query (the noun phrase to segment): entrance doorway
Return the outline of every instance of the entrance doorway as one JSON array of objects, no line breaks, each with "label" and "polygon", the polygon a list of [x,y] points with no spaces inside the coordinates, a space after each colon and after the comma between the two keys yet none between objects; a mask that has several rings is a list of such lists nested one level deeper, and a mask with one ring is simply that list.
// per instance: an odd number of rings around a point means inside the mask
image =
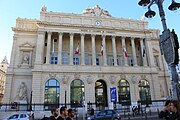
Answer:
[{"label": "entrance doorway", "polygon": [[95,87],[95,101],[97,109],[101,110],[108,106],[107,101],[107,87],[106,83],[102,80],[98,80],[97,82],[96,80]]}]

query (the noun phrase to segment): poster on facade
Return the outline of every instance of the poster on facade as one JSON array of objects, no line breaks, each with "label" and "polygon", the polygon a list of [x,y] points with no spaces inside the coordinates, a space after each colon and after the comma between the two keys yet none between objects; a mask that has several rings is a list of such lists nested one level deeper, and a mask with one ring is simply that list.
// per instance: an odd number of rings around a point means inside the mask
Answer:
[{"label": "poster on facade", "polygon": [[117,87],[114,87],[110,88],[111,101],[112,102],[116,102],[117,101],[116,88]]}]

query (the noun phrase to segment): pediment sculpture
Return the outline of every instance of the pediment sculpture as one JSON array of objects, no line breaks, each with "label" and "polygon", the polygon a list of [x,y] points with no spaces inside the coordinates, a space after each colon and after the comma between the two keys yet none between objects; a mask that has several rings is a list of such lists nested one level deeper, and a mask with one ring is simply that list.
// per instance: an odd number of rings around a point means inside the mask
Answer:
[{"label": "pediment sculpture", "polygon": [[92,8],[88,8],[83,11],[83,14],[86,15],[100,16],[107,17],[111,17],[111,16],[107,10],[101,9],[97,4],[96,6]]}]

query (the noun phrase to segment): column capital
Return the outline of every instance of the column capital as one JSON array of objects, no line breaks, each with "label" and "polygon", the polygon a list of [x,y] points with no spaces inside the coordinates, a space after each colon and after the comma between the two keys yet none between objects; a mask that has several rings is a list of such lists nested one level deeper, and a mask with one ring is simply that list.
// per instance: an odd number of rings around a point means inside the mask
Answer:
[{"label": "column capital", "polygon": [[74,33],[70,33],[69,32],[70,36],[74,36]]},{"label": "column capital", "polygon": [[59,35],[63,35],[63,32],[58,32]]},{"label": "column capital", "polygon": [[80,33],[81,36],[85,36],[85,33]]},{"label": "column capital", "polygon": [[103,35],[100,36],[103,38],[105,38],[107,36],[103,34]]},{"label": "column capital", "polygon": [[95,34],[91,34],[91,37],[95,37],[96,35]]},{"label": "column capital", "polygon": [[117,36],[113,35],[111,37],[112,39],[116,39],[114,38]]},{"label": "column capital", "polygon": [[134,40],[136,38],[134,37],[130,37],[131,40]]},{"label": "column capital", "polygon": [[51,31],[47,31],[48,35],[50,34],[51,36],[52,32]]},{"label": "column capital", "polygon": [[125,36],[121,36],[121,39],[125,39],[127,37]]}]

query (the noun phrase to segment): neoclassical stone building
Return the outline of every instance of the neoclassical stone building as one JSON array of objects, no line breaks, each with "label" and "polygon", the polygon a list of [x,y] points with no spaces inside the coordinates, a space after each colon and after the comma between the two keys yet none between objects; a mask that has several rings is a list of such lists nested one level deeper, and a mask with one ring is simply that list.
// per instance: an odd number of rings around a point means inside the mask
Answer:
[{"label": "neoclassical stone building", "polygon": [[4,95],[5,91],[5,87],[6,79],[7,68],[9,65],[6,55],[3,60],[0,64],[0,104],[4,103],[3,102]]},{"label": "neoclassical stone building", "polygon": [[[159,100],[163,99],[169,95],[170,83],[169,77],[165,61],[160,52],[159,43],[159,30],[148,28],[148,23],[143,20],[137,20],[112,17],[108,11],[102,9],[98,6],[91,8],[85,9],[82,14],[52,12],[48,12],[44,6],[40,13],[40,20],[19,18],[16,19],[16,26],[12,28],[14,32],[12,51],[10,65],[8,70],[4,103],[8,102],[9,103],[16,101],[25,101],[30,102],[32,91],[32,103],[38,104],[41,103],[46,110],[50,108],[48,104],[58,104],[71,103],[72,106],[77,105],[81,107],[84,103],[86,106],[88,102],[95,103],[96,107],[107,107],[112,108],[114,99],[119,105],[132,105],[137,104],[137,101],[142,101]],[[110,88],[115,88],[116,90],[115,95],[117,98],[112,99],[112,90],[110,93]],[[26,92],[20,92],[19,88],[25,86],[21,90]]]}]

